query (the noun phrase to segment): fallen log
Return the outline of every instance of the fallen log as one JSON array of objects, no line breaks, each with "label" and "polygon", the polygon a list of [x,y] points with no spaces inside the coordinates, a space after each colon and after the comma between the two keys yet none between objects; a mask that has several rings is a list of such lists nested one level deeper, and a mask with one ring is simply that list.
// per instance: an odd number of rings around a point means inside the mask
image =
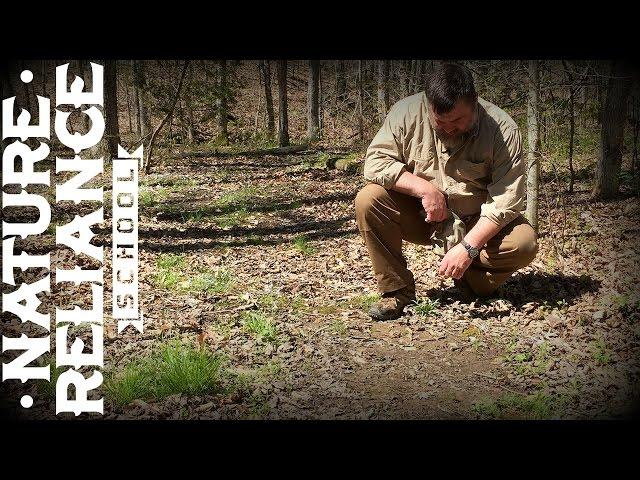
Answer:
[{"label": "fallen log", "polygon": [[199,158],[216,156],[217,157],[241,157],[261,157],[267,155],[275,155],[273,156],[292,154],[302,152],[308,149],[308,145],[294,145],[296,146],[291,146],[268,149],[257,150],[238,152],[221,152],[217,150],[198,151],[190,152],[182,152],[171,157],[175,159],[188,158]]},{"label": "fallen log", "polygon": [[347,157],[345,158],[341,158],[336,161],[334,165],[334,169],[342,170],[351,175],[360,174],[364,172],[364,158],[351,158]]}]

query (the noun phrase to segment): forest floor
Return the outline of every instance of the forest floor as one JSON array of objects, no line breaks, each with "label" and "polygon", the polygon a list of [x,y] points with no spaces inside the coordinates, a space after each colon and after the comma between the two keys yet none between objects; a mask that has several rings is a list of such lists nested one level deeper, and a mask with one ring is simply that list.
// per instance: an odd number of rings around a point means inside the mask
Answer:
[{"label": "forest floor", "polygon": [[[405,244],[405,255],[417,281],[418,301],[398,320],[374,323],[366,313],[377,294],[367,251],[355,224],[354,198],[365,182],[361,175],[321,167],[322,154],[313,154],[254,159],[232,156],[165,161],[155,172],[140,179],[140,297],[146,325],[142,334],[130,329],[118,335],[110,316],[110,294],[105,303],[105,418],[250,419],[350,419],[625,418],[633,414],[640,391],[640,270],[637,263],[640,208],[638,197],[627,194],[610,203],[589,202],[588,183],[577,182],[574,195],[541,195],[540,251],[535,261],[512,277],[500,290],[501,297],[468,303],[461,299],[451,280],[436,275],[439,259],[428,246]],[[70,249],[55,247],[53,229],[42,241],[18,241],[17,246],[28,251],[51,251],[54,268],[72,268],[79,262]],[[52,389],[42,388],[33,394],[37,403],[28,411],[18,408],[20,417],[51,418],[54,414]],[[90,298],[89,288],[54,285],[50,296],[57,306],[69,308],[72,298]],[[55,223],[92,210],[71,204],[54,210]],[[4,319],[4,334],[24,332],[25,325]],[[108,246],[110,222],[96,238]],[[150,386],[144,374],[161,377],[162,385]],[[105,273],[110,271],[111,248],[105,247]],[[110,291],[110,279],[105,274],[105,291]]]}]

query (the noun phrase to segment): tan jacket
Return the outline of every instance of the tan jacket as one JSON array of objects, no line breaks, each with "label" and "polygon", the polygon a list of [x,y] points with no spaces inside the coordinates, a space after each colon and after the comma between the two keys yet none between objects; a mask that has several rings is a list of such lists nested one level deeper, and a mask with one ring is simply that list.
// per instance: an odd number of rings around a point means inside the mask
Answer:
[{"label": "tan jacket", "polygon": [[462,218],[480,213],[501,227],[514,220],[524,208],[526,163],[522,155],[522,140],[518,125],[505,111],[479,97],[477,121],[471,131],[464,136],[461,145],[448,151],[431,127],[427,111],[426,93],[422,92],[402,99],[392,106],[383,124],[368,148],[364,168],[364,179],[390,189],[405,169],[428,180],[447,195],[449,208]]}]

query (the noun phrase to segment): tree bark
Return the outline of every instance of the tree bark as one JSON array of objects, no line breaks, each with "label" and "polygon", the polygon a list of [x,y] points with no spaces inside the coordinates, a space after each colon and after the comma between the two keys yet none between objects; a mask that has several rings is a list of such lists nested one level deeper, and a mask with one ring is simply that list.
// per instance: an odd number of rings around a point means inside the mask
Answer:
[{"label": "tree bark", "polygon": [[377,88],[378,104],[378,118],[380,123],[384,122],[389,106],[389,89],[388,85],[389,75],[389,60],[380,60],[378,63],[378,84]]},{"label": "tree bark", "polygon": [[145,147],[149,144],[149,139],[152,134],[152,128],[150,115],[146,92],[146,83],[144,63],[140,61],[134,61],[134,83],[136,91],[138,113],[137,117],[138,121],[138,128],[140,135],[141,141]]},{"label": "tree bark", "polygon": [[414,93],[416,90],[418,74],[419,60],[412,60],[411,62],[410,79],[410,95]]},{"label": "tree bark", "polygon": [[320,73],[320,62],[316,60],[310,60],[309,65],[308,90],[307,99],[307,136],[310,141],[318,140],[320,135],[320,106],[319,95]]},{"label": "tree bark", "polygon": [[280,147],[285,147],[289,145],[288,121],[287,100],[287,60],[278,60],[277,65],[278,84],[279,92],[279,132],[278,139]]},{"label": "tree bark", "polygon": [[403,67],[401,70],[402,74],[401,79],[401,86],[402,98],[406,97],[410,95],[410,83],[411,61],[406,59],[403,63]]},{"label": "tree bark", "polygon": [[[21,81],[20,82],[21,86],[22,84],[23,89],[24,99],[27,111],[29,111],[33,117],[34,116],[35,116],[34,110],[32,109],[30,96],[31,96],[29,92],[28,84]],[[25,61],[21,61],[21,68],[20,72],[27,69],[27,67]],[[36,100],[35,98],[34,101]]]},{"label": "tree bark", "polygon": [[347,89],[345,71],[344,60],[338,60],[335,64],[335,77],[336,87],[335,91],[336,103],[343,97]]},{"label": "tree bark", "polygon": [[135,61],[131,60],[131,65],[133,84],[133,109],[135,121],[135,132],[138,137],[141,137],[141,132],[139,110],[139,97],[138,88],[136,84],[135,71]]},{"label": "tree bark", "polygon": [[[4,61],[2,65],[3,68],[0,69],[2,77],[0,84],[0,98],[4,99],[15,96],[15,92],[12,84],[10,80],[10,66],[9,62]],[[10,143],[11,139],[9,138],[3,139],[0,136],[0,153],[3,153],[6,146]],[[6,115],[10,115],[15,118],[15,112],[2,112]]]},{"label": "tree bark", "polygon": [[[93,76],[91,64],[91,61],[87,60],[82,60],[78,62],[78,70],[83,73],[83,78],[85,85],[86,90],[93,90]],[[90,120],[88,115],[82,115],[82,122],[83,128],[82,130],[84,134],[89,131],[91,127]]]},{"label": "tree bark", "polygon": [[47,69],[48,71],[48,61],[46,60],[42,60],[41,64],[42,74],[42,83],[41,94],[43,97],[47,97],[47,90],[48,74]]},{"label": "tree bark", "polygon": [[219,139],[223,145],[228,145],[228,105],[227,98],[228,100],[227,81],[228,83],[227,74],[227,60],[220,60],[219,65],[219,94],[216,102],[217,104],[217,114],[219,134]]},{"label": "tree bark", "polygon": [[529,79],[527,110],[527,130],[528,136],[527,171],[527,193],[526,218],[537,233],[538,231],[538,198],[540,167],[540,135],[538,119],[539,70],[539,65],[537,60],[531,60],[528,67]]},{"label": "tree bark", "polygon": [[429,65],[427,60],[421,60],[420,63],[420,71],[419,78],[416,91],[421,91],[425,89],[427,77],[429,70]]},{"label": "tree bark", "polygon": [[126,104],[127,108],[128,126],[128,132],[132,132],[133,130],[133,124],[132,101],[130,91],[128,85],[125,88]]},{"label": "tree bark", "polygon": [[108,154],[110,158],[118,158],[118,146],[120,142],[117,95],[117,65],[116,60],[106,60],[104,70],[104,95],[105,117],[105,137]]},{"label": "tree bark", "polygon": [[363,64],[362,60],[358,60],[358,73],[357,77],[358,95],[358,126],[359,138],[362,142],[364,137],[363,112],[364,95],[363,82]]},{"label": "tree bark", "polygon": [[569,142],[568,163],[568,167],[570,174],[570,181],[568,191],[568,193],[572,194],[574,189],[575,177],[575,171],[573,165],[573,152],[574,146],[575,124],[574,104],[575,102],[575,92],[574,79],[567,62],[563,60],[562,62],[566,73],[569,85],[569,119],[570,123]]},{"label": "tree bark", "polygon": [[623,150],[624,128],[626,117],[628,97],[631,89],[631,66],[625,61],[613,61],[607,89],[607,94],[602,114],[600,153],[596,169],[595,185],[591,195],[591,199],[599,199],[603,200],[615,197],[618,193]]},{"label": "tree bark", "polygon": [[275,134],[275,121],[271,83],[271,72],[269,60],[261,60],[260,66],[264,82],[264,86],[265,102],[267,118],[267,127],[269,138],[273,138]]},{"label": "tree bark", "polygon": [[640,109],[638,103],[638,99],[634,97],[632,103],[632,116],[631,123],[632,121],[633,143],[633,151],[631,169],[632,172],[635,173],[637,167],[638,157],[638,142],[640,131]]},{"label": "tree bark", "polygon": [[[195,139],[195,129],[194,125],[193,104],[192,106],[193,101],[192,96],[188,91],[184,99],[185,103],[186,119],[186,127],[187,143],[192,144]],[[193,63],[188,68],[188,81],[190,86],[192,87],[194,79]]]}]

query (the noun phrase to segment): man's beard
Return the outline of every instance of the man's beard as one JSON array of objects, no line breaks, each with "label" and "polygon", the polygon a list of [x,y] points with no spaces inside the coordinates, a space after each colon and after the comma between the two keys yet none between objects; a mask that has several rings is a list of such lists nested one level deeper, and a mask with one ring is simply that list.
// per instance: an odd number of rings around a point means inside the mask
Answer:
[{"label": "man's beard", "polygon": [[438,136],[442,141],[449,142],[455,142],[460,140],[466,132],[465,131],[461,131],[459,130],[451,134],[445,133],[447,132],[442,129],[436,129],[435,131]]}]

